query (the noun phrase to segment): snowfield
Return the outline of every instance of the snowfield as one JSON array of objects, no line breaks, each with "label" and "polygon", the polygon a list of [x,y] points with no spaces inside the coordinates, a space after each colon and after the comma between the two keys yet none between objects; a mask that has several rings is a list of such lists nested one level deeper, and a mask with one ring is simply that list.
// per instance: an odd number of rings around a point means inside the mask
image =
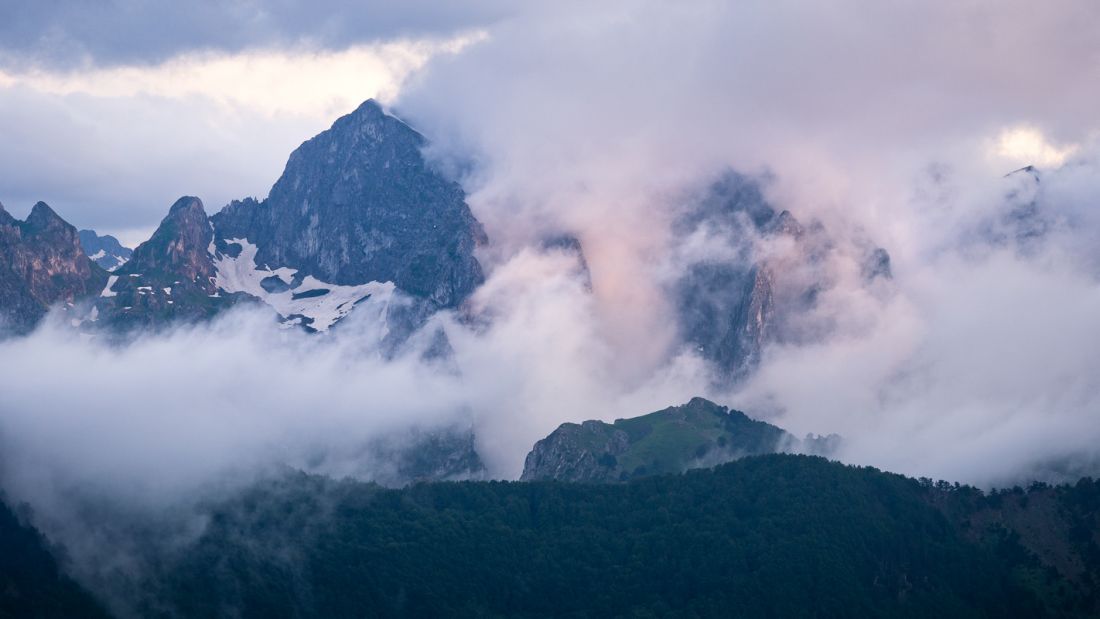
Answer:
[{"label": "snowfield", "polygon": [[284,267],[273,269],[257,266],[255,259],[258,248],[246,239],[230,239],[226,243],[239,245],[243,248],[236,258],[215,252],[212,243],[210,249],[217,272],[214,285],[228,293],[243,292],[264,301],[285,319],[287,326],[306,322],[301,317],[312,319],[310,326],[317,331],[326,331],[334,324],[351,312],[354,307],[361,302],[368,303],[378,310],[381,318],[385,319],[385,310],[394,295],[395,285],[391,282],[372,282],[350,286],[333,285],[319,280],[312,276],[305,276],[297,287],[270,293],[260,282],[274,276],[289,288],[298,270]]}]

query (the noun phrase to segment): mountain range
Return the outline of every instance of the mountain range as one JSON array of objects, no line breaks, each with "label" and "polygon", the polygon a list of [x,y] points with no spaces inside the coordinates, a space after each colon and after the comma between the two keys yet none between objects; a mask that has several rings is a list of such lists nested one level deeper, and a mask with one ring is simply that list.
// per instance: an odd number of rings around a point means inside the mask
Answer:
[{"label": "mountain range", "polygon": [[[462,187],[432,166],[422,153],[428,142],[420,133],[369,100],[294,151],[266,198],[235,200],[211,216],[198,196],[177,199],[150,238],[132,250],[91,230],[78,231],[41,201],[22,222],[0,209],[0,314],[10,333],[27,334],[53,310],[62,326],[111,341],[208,320],[242,304],[267,310],[282,326],[318,333],[333,331],[352,312],[375,325],[381,354],[393,355],[439,311],[457,311],[486,278],[477,252],[490,241],[466,201]],[[688,200],[674,227],[674,246],[694,235],[717,239],[732,251],[684,259],[683,275],[667,284],[677,309],[682,340],[701,354],[725,381],[750,372],[765,345],[789,337],[788,318],[813,307],[814,287],[828,284],[805,277],[830,249],[820,226],[805,229],[790,213],[777,211],[765,200],[759,182],[731,171]],[[689,469],[695,460],[712,465],[748,453],[771,453],[785,436],[778,428],[749,446],[744,440],[759,423],[711,412],[687,416],[697,426],[668,443],[663,464],[634,452],[655,451],[645,444],[683,429],[683,422],[652,424],[661,414],[610,429],[586,423],[581,433],[610,445],[600,453],[582,455],[565,439],[578,433],[565,426],[533,451],[548,458],[619,459],[621,464],[583,473],[578,469],[560,478],[619,478]],[[408,447],[392,455],[399,473],[383,481],[396,484],[418,479],[469,478],[484,474],[469,427],[419,428],[419,434],[396,441]],[[543,239],[538,249],[572,253],[588,290],[592,288],[582,243],[566,232]],[[778,236],[792,242],[790,255],[761,255],[752,245]],[[445,332],[437,329],[425,354],[447,356],[449,348]],[[888,258],[882,250],[875,276],[889,277]],[[535,465],[525,475],[535,478],[558,477]],[[683,441],[692,442],[689,454],[676,451]],[[639,438],[652,425],[661,429]]]},{"label": "mountain range", "polygon": [[[268,308],[284,325],[317,332],[329,331],[359,306],[385,326],[384,349],[393,352],[436,311],[458,309],[486,278],[477,252],[490,241],[466,201],[462,187],[436,170],[422,155],[428,139],[369,100],[294,151],[266,199],[237,199],[210,216],[199,198],[184,196],[174,203],[152,236],[131,251],[112,237],[74,229],[42,202],[23,223],[0,211],[0,316],[15,333],[29,332],[53,307],[63,313],[67,322],[88,333],[131,334],[207,319],[243,302]],[[690,203],[675,224],[671,252],[691,235],[720,235],[731,250],[720,257],[683,257],[683,275],[667,284],[677,310],[679,338],[710,362],[720,380],[736,380],[751,370],[766,345],[799,337],[792,320],[813,307],[816,293],[829,282],[818,267],[831,249],[828,236],[819,225],[804,227],[787,211],[778,212],[764,199],[759,181],[729,171]],[[890,277],[889,257],[883,249],[868,246],[866,277]],[[547,239],[541,248],[563,248],[576,253],[585,272],[584,247],[570,234]],[[782,255],[762,255],[752,243],[779,237],[791,240],[793,249]]]}]

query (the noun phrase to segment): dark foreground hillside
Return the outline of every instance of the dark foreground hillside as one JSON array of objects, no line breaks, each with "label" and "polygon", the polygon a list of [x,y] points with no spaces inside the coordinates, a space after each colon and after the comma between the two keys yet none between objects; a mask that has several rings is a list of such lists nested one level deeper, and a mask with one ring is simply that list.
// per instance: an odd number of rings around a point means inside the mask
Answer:
[{"label": "dark foreground hillside", "polygon": [[[1096,573],[1096,530],[1052,531],[1075,549],[1077,585],[1044,564],[998,521],[998,507],[1019,502],[1016,493],[989,498],[974,490],[932,485],[871,469],[849,467],[814,457],[777,455],[750,458],[716,468],[613,485],[483,482],[422,484],[399,491],[297,475],[266,486],[218,509],[203,540],[149,589],[182,616],[301,617],[423,616],[714,617],[917,617],[1091,615],[1096,608],[1091,579]],[[1093,504],[1073,507],[1096,518],[1097,484],[1082,482],[1075,491]],[[1051,489],[1045,489],[1049,510],[1064,509]]]},{"label": "dark foreground hillside", "polygon": [[[125,601],[110,591],[120,615],[147,617],[799,617],[1095,617],[1098,609],[1100,483],[1089,480],[1059,488],[1041,486],[986,495],[971,488],[920,481],[807,456],[769,455],[743,459],[717,468],[606,485],[553,482],[487,482],[425,483],[398,491],[294,473],[259,485],[233,500],[210,508],[210,523],[198,542],[178,555],[157,557],[136,588],[144,597]],[[4,540],[5,547],[32,558],[31,571],[42,554],[33,545],[19,548]],[[61,588],[57,600],[80,600],[71,589]],[[58,586],[47,574],[37,581]]]},{"label": "dark foreground hillside", "polygon": [[0,502],[0,619],[51,618],[65,619],[107,617],[106,613],[90,595],[61,573],[56,561],[38,532],[20,522],[15,513]]}]

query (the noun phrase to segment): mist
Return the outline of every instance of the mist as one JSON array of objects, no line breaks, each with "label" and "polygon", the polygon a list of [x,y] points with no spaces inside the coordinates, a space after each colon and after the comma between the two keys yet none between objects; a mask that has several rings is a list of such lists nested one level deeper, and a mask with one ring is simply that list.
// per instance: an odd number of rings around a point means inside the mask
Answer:
[{"label": "mist", "polygon": [[[431,154],[463,178],[471,206],[498,246],[489,266],[510,263],[509,242],[521,247],[546,230],[565,230],[580,238],[592,275],[594,312],[615,358],[627,359],[645,375],[678,352],[665,285],[686,252],[721,257],[736,239],[686,246],[671,230],[689,195],[729,167],[758,179],[772,204],[826,230],[833,249],[814,274],[825,284],[813,312],[801,318],[807,337],[770,347],[757,374],[720,397],[727,403],[793,431],[843,434],[845,461],[990,486],[1035,478],[1072,478],[1065,461],[1092,462],[1100,418],[1099,389],[1088,368],[1095,366],[1098,214],[1097,147],[1100,119],[1088,103],[1099,95],[1097,46],[1068,23],[1100,23],[1100,12],[1087,2],[909,5],[887,9],[850,1],[818,10],[789,4],[651,3],[541,6],[494,28],[490,37],[461,54],[433,61],[400,93],[395,106],[436,140]],[[872,243],[890,252],[893,280],[869,287],[859,278],[858,249]],[[1028,164],[1038,166],[1039,183],[1029,173],[1005,175]],[[750,238],[756,256],[778,251]]]},{"label": "mist", "polygon": [[[1100,209],[1100,57],[1093,34],[1100,30],[1100,10],[1093,2],[909,3],[888,8],[853,0],[816,8],[788,3],[533,3],[493,21],[477,39],[401,67],[385,97],[393,111],[432,140],[427,156],[462,184],[491,241],[479,254],[488,279],[457,313],[440,313],[420,335],[443,329],[454,352],[444,360],[426,358],[416,342],[392,358],[378,350],[376,322],[358,312],[327,335],[279,329],[267,312],[242,309],[209,323],[144,335],[124,345],[80,336],[54,318],[27,337],[0,341],[0,483],[11,498],[31,504],[39,527],[88,562],[102,546],[79,543],[91,527],[74,498],[96,497],[134,513],[179,515],[174,528],[183,536],[201,527],[194,506],[287,467],[332,476],[386,482],[394,477],[377,445],[401,445],[413,430],[470,429],[489,478],[515,480],[532,445],[564,422],[636,416],[705,396],[800,435],[839,433],[838,460],[902,473],[994,487],[1040,480],[1064,481],[1100,470]],[[798,319],[797,337],[769,344],[754,371],[733,386],[715,383],[712,368],[682,341],[668,287],[692,262],[750,257],[783,260],[793,249],[772,239],[710,231],[679,237],[674,222],[722,172],[733,169],[754,180],[771,204],[821,232],[827,251],[800,276],[821,284],[814,309]],[[177,155],[156,157],[138,190],[185,194],[166,178],[204,179],[219,196],[245,195],[272,178],[291,143],[309,136],[320,112],[253,118],[202,99],[197,106],[189,106]],[[132,213],[153,220],[144,200],[129,199],[114,212],[104,206],[120,189],[89,191],[110,179],[85,179],[74,165],[11,183],[28,196],[33,182],[71,202],[94,194],[86,217],[118,225]],[[220,117],[233,118],[234,135],[263,134],[247,151],[266,151],[234,179],[218,175],[229,147],[206,159],[192,155]],[[870,284],[860,274],[860,255],[873,245],[889,251],[892,278]],[[9,86],[8,110],[34,110],[43,95]],[[173,114],[154,97],[133,103],[156,125]],[[559,234],[578,238],[584,257],[544,245]],[[93,98],[100,121],[119,123],[125,109]],[[152,150],[160,138],[137,131],[123,142]],[[46,122],[37,117],[15,138],[22,143]],[[132,173],[129,154],[105,160]],[[86,95],[68,93],[61,118]],[[52,190],[50,175],[76,180]]]},{"label": "mist", "polygon": [[[338,478],[346,477],[392,485],[409,481],[395,474],[393,454],[414,446],[415,432],[473,432],[476,449],[487,469],[476,477],[517,479],[530,446],[564,422],[625,417],[685,400],[708,389],[702,366],[679,358],[644,377],[617,372],[615,354],[602,335],[576,254],[558,250],[527,250],[502,267],[471,299],[467,317],[440,313],[396,355],[383,354],[384,317],[360,308],[329,334],[315,335],[281,327],[268,310],[243,306],[214,321],[130,337],[123,342],[79,333],[55,315],[30,335],[0,341],[0,370],[5,386],[0,395],[0,484],[12,500],[30,504],[43,531],[69,545],[110,522],[85,521],[89,499],[131,515],[180,519],[202,501],[223,496],[288,467]],[[424,355],[435,329],[444,329],[454,352],[442,360]]]}]

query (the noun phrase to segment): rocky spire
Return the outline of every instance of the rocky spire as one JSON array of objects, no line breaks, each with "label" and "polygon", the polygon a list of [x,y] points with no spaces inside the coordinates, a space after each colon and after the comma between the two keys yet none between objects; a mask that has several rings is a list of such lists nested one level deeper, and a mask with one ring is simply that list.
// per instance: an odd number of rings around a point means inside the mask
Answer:
[{"label": "rocky spire", "polygon": [[421,154],[426,139],[403,122],[386,113],[371,99],[292,152],[284,171],[265,201],[246,200],[235,202],[212,218],[220,239],[245,238],[259,248],[256,262],[274,267],[289,267],[334,284],[360,284],[372,281],[393,282],[400,290],[444,308],[458,305],[483,279],[482,270],[472,251],[486,239],[483,229],[471,213],[460,187],[431,168]]},{"label": "rocky spire", "polygon": [[140,274],[149,277],[163,274],[177,280],[189,282],[212,294],[216,291],[211,279],[215,276],[215,269],[207,249],[213,240],[213,232],[201,200],[192,196],[184,196],[175,202],[150,239],[135,248],[129,262],[117,271],[122,275]]}]

